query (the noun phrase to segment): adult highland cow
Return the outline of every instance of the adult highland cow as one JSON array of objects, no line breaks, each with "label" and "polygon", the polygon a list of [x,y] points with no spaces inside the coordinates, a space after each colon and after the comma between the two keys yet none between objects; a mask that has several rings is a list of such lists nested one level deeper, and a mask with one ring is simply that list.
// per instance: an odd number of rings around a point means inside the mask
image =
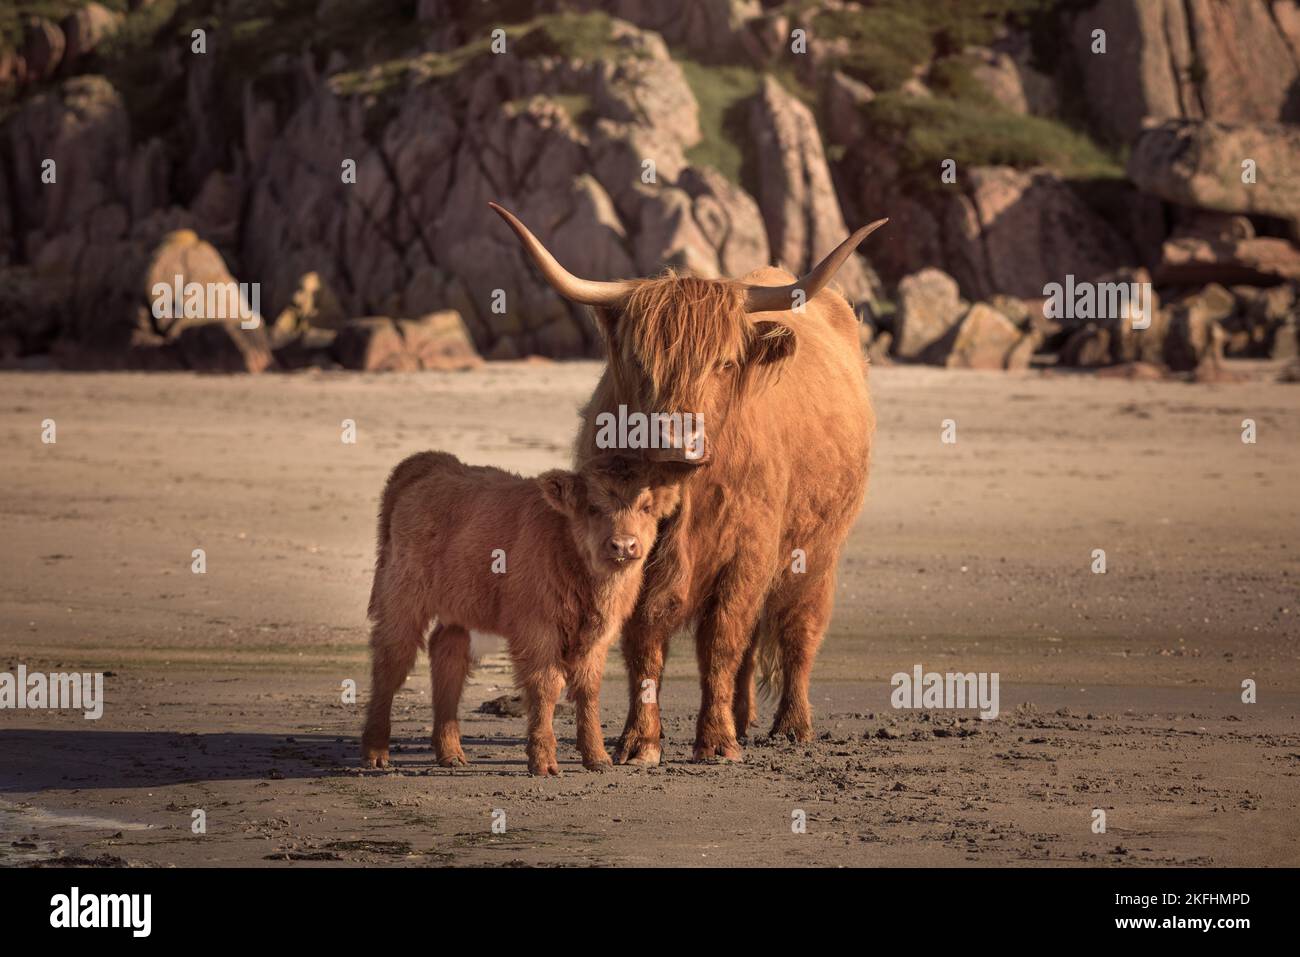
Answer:
[{"label": "adult highland cow", "polygon": [[[826,286],[849,255],[883,220],[858,230],[801,280],[775,268],[760,269],[741,280],[707,280],[667,274],[660,278],[606,282],[581,279],[567,272],[517,218],[494,204],[552,287],[566,299],[593,307],[607,346],[607,367],[586,409],[575,452],[580,460],[596,453],[600,413],[662,413],[664,446],[683,443],[668,416],[690,412],[703,418],[707,450],[683,485],[681,508],[664,526],[647,567],[641,598],[621,637],[629,677],[630,710],[616,758],[620,763],[657,764],[662,750],[658,700],[668,642],[673,634],[694,626],[702,695],[693,759],[741,759],[738,740],[755,720],[753,677],[756,659],[765,684],[779,684],[780,698],[771,734],[806,742],[813,731],[807,690],[811,667],[832,611],[837,556],[864,499],[874,421],[855,316],[843,298]],[[646,453],[682,456],[680,448]]]}]

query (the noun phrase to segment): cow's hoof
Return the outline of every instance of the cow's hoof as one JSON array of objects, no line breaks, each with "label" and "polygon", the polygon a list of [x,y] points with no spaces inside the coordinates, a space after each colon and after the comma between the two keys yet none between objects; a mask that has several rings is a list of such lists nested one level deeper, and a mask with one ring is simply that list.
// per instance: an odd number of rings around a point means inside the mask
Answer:
[{"label": "cow's hoof", "polygon": [[694,748],[692,760],[697,763],[719,759],[725,762],[743,762],[743,751],[735,740],[714,743],[710,742],[697,741]]},{"label": "cow's hoof", "polygon": [[622,765],[650,767],[659,765],[661,761],[661,749],[658,743],[642,742],[636,743],[629,743],[621,746],[617,751],[614,759],[615,763]]},{"label": "cow's hoof", "polygon": [[467,766],[469,763],[463,752],[457,751],[457,752],[441,755],[437,757],[437,764],[442,767],[448,767]]},{"label": "cow's hoof", "polygon": [[529,761],[529,773],[534,776],[541,777],[555,776],[558,777],[560,773],[556,761],[552,759],[547,760]]},{"label": "cow's hoof", "polygon": [[804,725],[791,722],[779,722],[774,725],[769,733],[769,737],[773,739],[783,738],[789,742],[798,743],[806,743],[812,740],[813,734],[811,725]]},{"label": "cow's hoof", "polygon": [[362,767],[368,769],[387,769],[390,765],[390,758],[388,748],[370,748],[363,751],[362,763]]}]

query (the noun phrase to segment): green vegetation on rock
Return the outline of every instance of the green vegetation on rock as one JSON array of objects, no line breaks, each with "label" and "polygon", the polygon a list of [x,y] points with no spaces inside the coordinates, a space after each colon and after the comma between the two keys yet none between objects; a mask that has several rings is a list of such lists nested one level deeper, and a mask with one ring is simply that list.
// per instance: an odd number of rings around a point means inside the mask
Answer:
[{"label": "green vegetation on rock", "polygon": [[964,166],[1006,165],[1018,168],[1048,166],[1070,178],[1101,179],[1123,177],[1123,166],[1086,136],[1052,119],[1017,114],[995,107],[976,109],[969,102],[941,97],[921,98],[895,92],[882,94],[864,108],[868,121],[898,145],[900,164],[915,184],[933,188],[943,159],[958,158]]}]

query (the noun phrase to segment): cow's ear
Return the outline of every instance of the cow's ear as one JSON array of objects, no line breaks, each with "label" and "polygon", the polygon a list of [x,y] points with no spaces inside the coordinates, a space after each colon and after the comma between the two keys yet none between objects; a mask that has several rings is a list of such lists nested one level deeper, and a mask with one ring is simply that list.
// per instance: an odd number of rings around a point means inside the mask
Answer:
[{"label": "cow's ear", "polygon": [[776,321],[760,321],[755,324],[755,337],[751,343],[748,356],[748,363],[755,365],[767,365],[783,361],[793,356],[796,346],[796,339],[793,329],[787,324]]},{"label": "cow's ear", "polygon": [[553,470],[541,474],[536,480],[541,489],[544,500],[553,509],[565,515],[572,516],[576,514],[585,486],[581,477],[577,473],[561,470]]}]

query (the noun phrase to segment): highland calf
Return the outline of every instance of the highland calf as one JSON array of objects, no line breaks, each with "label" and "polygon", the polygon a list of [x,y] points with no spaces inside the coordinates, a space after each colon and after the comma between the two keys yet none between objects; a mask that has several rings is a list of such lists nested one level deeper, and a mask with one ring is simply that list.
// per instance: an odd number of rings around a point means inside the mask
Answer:
[{"label": "highland calf", "polygon": [[528,766],[533,775],[559,774],[551,716],[565,684],[576,709],[578,745],[585,768],[599,771],[610,764],[599,718],[599,688],[608,647],[631,613],[641,587],[645,559],[655,541],[658,522],[678,507],[677,466],[637,462],[611,453],[594,457],[577,471],[552,471],[530,480],[495,468],[467,466],[447,453],[425,452],[408,457],[393,470],[383,494],[378,527],[378,557],[368,613],[372,622],[372,692],[362,742],[363,763],[371,768],[388,766],[392,697],[408,675],[431,621],[437,621],[428,639],[433,703],[433,749],[440,766],[467,764],[460,742],[457,709],[470,664],[470,630],[505,636],[528,713]]}]

